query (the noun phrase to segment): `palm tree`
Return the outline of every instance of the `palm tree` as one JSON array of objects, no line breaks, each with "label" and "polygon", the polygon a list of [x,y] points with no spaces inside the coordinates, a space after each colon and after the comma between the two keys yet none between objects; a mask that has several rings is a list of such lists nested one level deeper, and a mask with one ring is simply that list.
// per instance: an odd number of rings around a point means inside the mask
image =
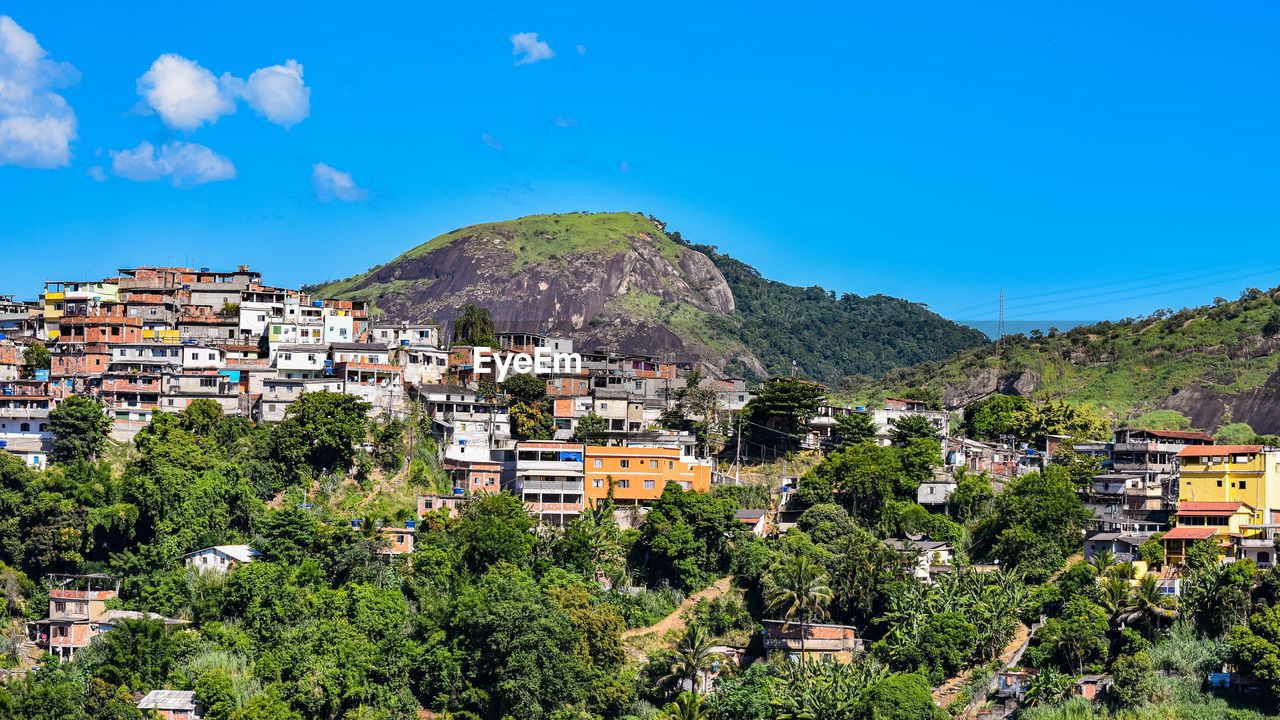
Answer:
[{"label": "palm tree", "polygon": [[475,345],[484,340],[492,338],[495,333],[494,323],[490,311],[471,303],[467,303],[457,309],[459,313],[454,325],[453,344]]},{"label": "palm tree", "polygon": [[1089,566],[1093,568],[1100,579],[1108,576],[1112,568],[1119,564],[1119,560],[1115,554],[1109,549],[1105,549],[1095,553],[1088,562]]},{"label": "palm tree", "polygon": [[1161,592],[1154,575],[1147,574],[1142,577],[1137,586],[1133,588],[1125,605],[1118,616],[1122,622],[1129,623],[1145,618],[1153,620],[1158,630],[1162,619],[1173,620],[1179,616],[1177,599]]},{"label": "palm tree", "polygon": [[701,697],[697,693],[685,691],[675,701],[667,703],[655,716],[655,720],[706,720],[709,711],[703,706]]},{"label": "palm tree", "polygon": [[1129,581],[1119,577],[1108,577],[1100,586],[1102,607],[1107,610],[1113,621],[1123,612],[1129,601],[1131,586]]},{"label": "palm tree", "polygon": [[664,659],[669,663],[669,669],[662,681],[676,680],[682,684],[686,679],[694,690],[700,690],[704,684],[704,674],[715,668],[722,659],[721,654],[712,650],[713,645],[712,638],[702,626],[695,622],[688,626],[684,635],[673,651],[669,651]]},{"label": "palm tree", "polygon": [[801,657],[803,663],[805,656],[806,624],[814,618],[825,618],[827,614],[826,607],[834,597],[828,584],[829,580],[824,569],[804,556],[797,558],[774,575],[777,589],[768,607],[769,612],[783,607],[784,629],[797,619],[800,625]]},{"label": "palm tree", "polygon": [[613,515],[614,506],[612,501],[606,499],[589,504],[574,521],[588,544],[590,559],[596,570],[602,563],[613,564],[621,559],[620,531]]}]

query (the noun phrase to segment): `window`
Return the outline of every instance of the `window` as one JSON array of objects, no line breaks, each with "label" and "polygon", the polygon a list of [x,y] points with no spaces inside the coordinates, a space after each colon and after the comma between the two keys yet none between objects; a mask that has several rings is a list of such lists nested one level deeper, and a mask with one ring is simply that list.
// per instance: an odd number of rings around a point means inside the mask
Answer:
[{"label": "window", "polygon": [[1223,481],[1221,480],[1217,480],[1216,482],[1216,486],[1220,488],[1223,487]]},{"label": "window", "polygon": [[644,480],[644,489],[655,489],[655,480]]},{"label": "window", "polygon": [[30,423],[24,423],[26,422],[22,423],[21,422],[20,429],[22,432],[26,432],[30,430]]},{"label": "window", "polygon": [[629,479],[621,479],[617,481],[617,487],[623,489],[629,488]]},{"label": "window", "polygon": [[593,488],[604,488],[604,483],[603,479],[598,478],[593,480]]},{"label": "window", "polygon": [[606,402],[602,402],[598,405],[600,405],[600,410],[603,411],[607,410],[607,404]]},{"label": "window", "polygon": [[629,459],[620,459],[619,464],[620,468],[626,469],[629,468]]},{"label": "window", "polygon": [[691,481],[680,481],[679,484],[683,490],[691,490]]},{"label": "window", "polygon": [[603,460],[600,458],[594,458],[593,461],[593,468],[603,468]]},{"label": "window", "polygon": [[1246,481],[1242,480],[1240,481],[1239,482],[1239,489],[1246,489]]},{"label": "window", "polygon": [[658,469],[659,465],[659,464],[658,460],[654,459],[649,461],[649,465],[650,469]]}]

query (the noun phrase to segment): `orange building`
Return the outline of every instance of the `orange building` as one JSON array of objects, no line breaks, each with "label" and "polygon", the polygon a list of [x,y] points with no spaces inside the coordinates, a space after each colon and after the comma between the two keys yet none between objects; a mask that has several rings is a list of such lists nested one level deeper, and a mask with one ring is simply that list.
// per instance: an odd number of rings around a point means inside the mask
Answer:
[{"label": "orange building", "polygon": [[589,502],[595,502],[608,497],[610,478],[613,484],[614,500],[620,505],[650,505],[660,497],[667,483],[672,482],[687,490],[707,493],[710,489],[711,468],[709,464],[682,457],[678,448],[586,446],[585,451],[585,492]]}]

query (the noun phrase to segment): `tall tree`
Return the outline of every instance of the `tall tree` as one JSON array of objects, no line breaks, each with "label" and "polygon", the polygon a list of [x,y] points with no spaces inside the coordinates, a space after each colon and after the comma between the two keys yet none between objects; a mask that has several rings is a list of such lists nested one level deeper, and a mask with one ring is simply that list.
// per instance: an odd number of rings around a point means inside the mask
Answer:
[{"label": "tall tree", "polygon": [[50,413],[50,429],[54,435],[51,458],[56,463],[70,463],[95,458],[103,447],[112,426],[112,420],[107,416],[104,404],[97,399],[76,395],[72,395],[62,400]]},{"label": "tall tree", "polygon": [[662,679],[682,683],[687,681],[694,692],[702,692],[705,688],[705,675],[722,660],[721,654],[712,650],[714,644],[710,635],[701,624],[694,622],[688,625],[684,634],[673,651],[668,652],[663,661],[669,669]]},{"label": "tall tree", "polygon": [[453,340],[454,345],[486,346],[494,344],[495,326],[489,310],[471,303],[467,303],[457,309],[459,313],[454,325]]},{"label": "tall tree", "polygon": [[877,428],[870,416],[864,413],[855,412],[839,417],[832,431],[835,449],[842,449],[849,446],[863,443],[874,439],[877,433]]},{"label": "tall tree", "polygon": [[821,402],[825,394],[824,388],[816,383],[795,378],[773,378],[765,383],[759,395],[752,399],[744,409],[742,433],[751,445],[750,450],[763,452],[765,448],[786,452],[798,449],[806,431],[805,424],[807,420],[817,414]]},{"label": "tall tree", "polygon": [[322,391],[304,394],[289,406],[286,420],[282,425],[292,425],[298,434],[301,447],[306,448],[308,464],[319,472],[337,470],[345,472],[350,466],[355,453],[355,445],[365,439],[368,427],[367,413],[371,407],[369,403],[351,395]]},{"label": "tall tree", "polygon": [[902,447],[909,446],[914,439],[925,439],[936,443],[942,441],[937,428],[929,418],[921,415],[908,415],[900,418],[891,418],[890,423],[893,429],[892,434],[894,445]]},{"label": "tall tree", "polygon": [[772,577],[777,588],[768,606],[769,611],[783,610],[784,628],[797,620],[800,626],[801,656],[805,660],[806,625],[815,618],[825,618],[827,614],[826,606],[833,600],[833,594],[828,584],[829,579],[824,569],[805,556],[800,556],[776,569]]}]

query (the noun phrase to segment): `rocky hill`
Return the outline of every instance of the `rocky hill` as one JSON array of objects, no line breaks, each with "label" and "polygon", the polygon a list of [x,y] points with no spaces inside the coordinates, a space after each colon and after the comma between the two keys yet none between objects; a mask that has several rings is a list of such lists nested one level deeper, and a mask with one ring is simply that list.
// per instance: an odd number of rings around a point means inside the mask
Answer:
[{"label": "rocky hill", "polygon": [[800,288],[764,280],[757,271],[708,247],[692,246],[652,218],[632,213],[537,215],[462,228],[440,236],[356,277],[311,287],[313,294],[364,300],[389,319],[441,322],[447,335],[461,305],[470,302],[490,309],[498,329],[569,334],[583,347],[652,353],[675,360],[706,359],[730,372],[757,376],[790,371],[792,361],[805,375],[834,383],[844,376],[873,373],[924,360],[933,360],[986,341],[980,332],[955,325],[918,304],[882,296],[837,298],[821,288]]},{"label": "rocky hill", "polygon": [[1157,410],[1174,410],[1189,420],[1190,427],[1213,431],[1230,424],[1246,423],[1259,434],[1280,434],[1280,288],[1267,292],[1248,288],[1238,300],[1178,311],[1160,310],[1145,318],[1100,323],[1042,337],[1007,336],[999,352],[995,344],[960,352],[942,362],[930,362],[889,372],[882,379],[863,382],[849,388],[849,398],[871,403],[914,387],[928,387],[942,394],[944,405],[952,410],[994,393],[1060,398],[1096,406],[1110,415],[1115,422],[1148,424],[1142,416]]}]

